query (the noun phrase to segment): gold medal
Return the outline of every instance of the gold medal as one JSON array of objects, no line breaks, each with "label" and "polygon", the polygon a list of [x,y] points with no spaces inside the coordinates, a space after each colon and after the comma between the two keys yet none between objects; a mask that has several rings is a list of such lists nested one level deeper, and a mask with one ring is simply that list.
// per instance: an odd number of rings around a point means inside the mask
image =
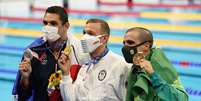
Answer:
[{"label": "gold medal", "polygon": [[69,56],[69,55],[71,52],[71,46],[70,45],[66,46],[66,47],[63,52],[65,55]]}]

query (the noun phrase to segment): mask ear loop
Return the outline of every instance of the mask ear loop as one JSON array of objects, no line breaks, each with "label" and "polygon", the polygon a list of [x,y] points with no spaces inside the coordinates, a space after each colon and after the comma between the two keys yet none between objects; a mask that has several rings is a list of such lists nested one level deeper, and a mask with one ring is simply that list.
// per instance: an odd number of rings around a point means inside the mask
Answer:
[{"label": "mask ear loop", "polygon": [[[105,34],[101,35],[96,36],[99,38],[101,38],[107,35]],[[101,44],[102,44],[102,43],[101,42]]]},{"label": "mask ear loop", "polygon": [[144,44],[144,43],[149,42],[153,42],[151,41],[145,41],[141,43],[137,45],[136,45],[132,47],[137,47]]},{"label": "mask ear loop", "polygon": [[100,38],[104,36],[105,35],[99,35],[95,37]]},{"label": "mask ear loop", "polygon": [[[144,43],[149,42],[153,42],[151,41],[145,41],[135,46],[136,47],[137,47],[144,44]],[[146,57],[144,56],[142,51],[136,53],[139,54],[144,58]]]},{"label": "mask ear loop", "polygon": [[[142,45],[147,42],[151,42],[149,41],[145,41],[137,45],[131,47],[136,47],[136,48]],[[139,52],[135,53],[137,54],[143,54],[143,52],[141,51]],[[143,57],[145,57],[144,54]]]}]

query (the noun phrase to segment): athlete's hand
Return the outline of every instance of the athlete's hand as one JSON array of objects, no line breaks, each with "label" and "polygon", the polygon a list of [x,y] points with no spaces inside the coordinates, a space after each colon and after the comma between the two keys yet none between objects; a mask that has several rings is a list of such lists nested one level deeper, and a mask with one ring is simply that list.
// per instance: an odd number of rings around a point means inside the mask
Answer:
[{"label": "athlete's hand", "polygon": [[135,54],[133,59],[133,63],[140,66],[140,68],[145,70],[148,74],[152,74],[154,71],[154,70],[150,62],[151,61],[146,60],[144,54],[141,52],[139,52]]},{"label": "athlete's hand", "polygon": [[60,68],[61,68],[63,75],[69,75],[70,70],[70,66],[71,64],[69,56],[67,55],[66,55],[63,51],[61,55],[59,58],[58,63]]},{"label": "athlete's hand", "polygon": [[24,59],[19,65],[19,70],[22,76],[22,77],[26,78],[30,78],[29,77],[32,71],[31,63],[29,59]]}]

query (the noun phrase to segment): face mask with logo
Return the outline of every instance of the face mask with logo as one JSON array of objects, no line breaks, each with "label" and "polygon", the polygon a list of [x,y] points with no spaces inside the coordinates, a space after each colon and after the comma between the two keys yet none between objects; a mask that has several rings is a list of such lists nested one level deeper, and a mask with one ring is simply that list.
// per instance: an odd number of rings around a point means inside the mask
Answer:
[{"label": "face mask with logo", "polygon": [[136,53],[138,53],[137,48],[138,47],[143,44],[149,41],[144,41],[146,42],[143,42],[135,46],[127,47],[123,46],[125,47],[122,47],[122,53],[127,63],[133,63],[133,58]]},{"label": "face mask with logo", "polygon": [[42,34],[43,32],[44,36],[48,42],[54,42],[60,38],[61,37],[58,33],[58,28],[57,27],[49,26],[44,26],[42,29]]},{"label": "face mask with logo", "polygon": [[84,53],[90,53],[94,51],[96,49],[101,45],[102,45],[100,41],[100,37],[102,37],[102,35],[94,36],[87,34],[86,34],[82,37],[81,42],[82,48]]}]

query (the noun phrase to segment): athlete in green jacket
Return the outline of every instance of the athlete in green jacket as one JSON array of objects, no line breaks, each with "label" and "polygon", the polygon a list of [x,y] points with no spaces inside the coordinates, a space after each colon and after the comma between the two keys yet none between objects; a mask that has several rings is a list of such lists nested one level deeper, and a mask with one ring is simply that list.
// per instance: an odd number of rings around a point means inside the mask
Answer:
[{"label": "athlete in green jacket", "polygon": [[135,27],[127,30],[126,35],[125,33],[123,44],[124,42],[124,47],[122,48],[122,52],[126,61],[129,63],[133,63],[133,65],[130,73],[128,77],[127,93],[126,97],[126,101],[188,101],[188,96],[184,89],[184,88],[180,82],[179,77],[175,69],[163,52],[159,49],[151,48],[153,43],[153,39],[152,34],[149,30],[141,27]]}]

